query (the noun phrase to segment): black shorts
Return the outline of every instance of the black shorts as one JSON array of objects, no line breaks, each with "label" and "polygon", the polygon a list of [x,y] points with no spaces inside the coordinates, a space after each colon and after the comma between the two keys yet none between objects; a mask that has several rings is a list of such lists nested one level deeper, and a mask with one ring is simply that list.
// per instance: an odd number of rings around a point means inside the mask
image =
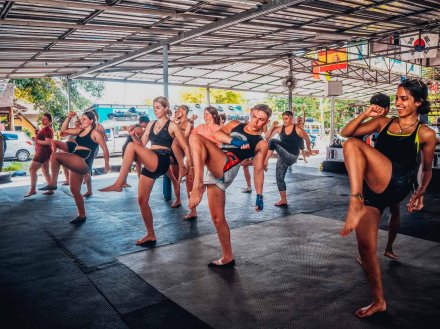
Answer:
[{"label": "black shorts", "polygon": [[377,208],[380,211],[381,215],[386,208],[399,203],[405,198],[412,189],[416,180],[416,172],[402,167],[396,163],[392,163],[392,173],[390,181],[387,187],[382,193],[378,194],[372,191],[364,181],[363,189],[364,205]]},{"label": "black shorts", "polygon": [[170,156],[173,161],[174,162],[170,164],[176,164],[177,166],[178,162],[177,159],[173,151],[171,149]]},{"label": "black shorts", "polygon": [[75,142],[69,141],[67,142],[66,142],[68,149],[68,153],[73,153],[77,145]]},{"label": "black shorts", "polygon": [[152,172],[147,170],[145,167],[142,168],[141,175],[154,179],[158,178],[163,175],[168,171],[170,165],[171,159],[170,161],[171,152],[170,150],[160,149],[158,150],[153,150],[153,152],[157,154],[158,158],[158,164],[156,170]]},{"label": "black shorts", "polygon": [[91,154],[91,150],[81,149],[80,150],[76,150],[72,153],[79,156],[84,159],[85,162],[89,168],[89,170],[91,170],[94,158],[93,154]]}]

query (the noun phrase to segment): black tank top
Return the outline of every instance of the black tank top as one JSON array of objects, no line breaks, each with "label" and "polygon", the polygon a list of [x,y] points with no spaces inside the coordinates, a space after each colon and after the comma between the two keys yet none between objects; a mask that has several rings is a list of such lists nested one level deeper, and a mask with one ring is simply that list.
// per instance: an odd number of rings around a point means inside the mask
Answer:
[{"label": "black tank top", "polygon": [[79,134],[77,135],[75,139],[78,146],[81,146],[90,149],[92,154],[96,149],[97,149],[98,145],[91,137],[91,134],[94,129],[94,128],[90,130],[89,133],[84,136],[81,137],[80,134],[85,130],[81,130]]},{"label": "black tank top", "polygon": [[296,125],[294,124],[292,131],[288,136],[285,131],[285,127],[283,124],[282,129],[280,135],[280,140],[286,144],[286,150],[290,153],[294,155],[299,155],[299,152],[302,141],[302,139],[296,132]]},{"label": "black tank top", "polygon": [[418,133],[421,123],[419,122],[415,130],[409,135],[398,135],[388,132],[388,129],[394,120],[394,117],[379,134],[376,141],[375,148],[388,157],[393,162],[409,170],[416,170],[418,155],[420,148]]},{"label": "black tank top", "polygon": [[149,139],[151,143],[151,146],[156,145],[164,147],[171,148],[172,142],[173,144],[173,139],[169,133],[168,129],[170,122],[170,120],[167,121],[160,131],[156,134],[154,132],[154,127],[157,121],[156,119],[152,125],[150,129],[149,135]]},{"label": "black tank top", "polygon": [[233,128],[230,135],[231,137],[246,141],[249,143],[250,147],[249,149],[240,149],[234,146],[230,145],[223,145],[221,149],[231,152],[238,157],[241,162],[246,159],[251,158],[255,156],[255,149],[257,145],[263,138],[259,135],[253,135],[248,133],[244,131],[245,123],[241,123],[234,128]]}]

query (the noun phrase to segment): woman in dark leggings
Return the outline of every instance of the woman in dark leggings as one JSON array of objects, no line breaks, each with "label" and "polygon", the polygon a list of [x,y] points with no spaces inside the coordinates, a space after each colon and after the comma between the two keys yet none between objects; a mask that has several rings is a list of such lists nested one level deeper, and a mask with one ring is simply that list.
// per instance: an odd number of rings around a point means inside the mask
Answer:
[{"label": "woman in dark leggings", "polygon": [[[130,131],[133,141],[127,145],[124,156],[119,176],[114,184],[103,189],[99,190],[103,192],[121,192],[132,164],[135,158],[141,162],[144,167],[139,178],[138,193],[138,201],[144,223],[147,231],[145,236],[135,242],[138,245],[145,245],[154,244],[156,240],[153,223],[153,217],[149,203],[150,195],[156,179],[167,173],[171,160],[171,148],[174,138],[178,140],[188,158],[190,167],[193,166],[188,145],[179,127],[167,117],[167,112],[170,107],[167,97],[158,97],[153,101],[154,113],[157,120],[150,122],[147,126],[141,140],[134,134],[134,130]],[[150,150],[144,146],[150,141],[151,143]]]},{"label": "woman in dark leggings", "polygon": [[[419,80],[406,80],[398,86],[395,103],[399,117],[391,118],[380,117],[385,109],[377,105],[372,105],[352,121],[340,132],[343,137],[362,136],[378,131],[375,149],[356,138],[349,138],[343,145],[345,164],[348,172],[350,183],[350,195],[348,211],[341,234],[345,236],[355,229],[358,243],[358,249],[362,262],[363,268],[369,280],[373,301],[370,305],[357,310],[356,317],[368,317],[377,312],[383,312],[387,308],[383,291],[380,268],[377,256],[377,245],[378,227],[382,213],[385,208],[399,203],[408,195],[416,179],[419,152],[423,149],[422,172],[419,187],[414,191],[408,204],[408,212],[420,209],[422,197],[432,177],[432,164],[436,143],[434,131],[418,121],[418,114],[428,114],[431,105],[427,100],[428,90],[425,84]],[[364,123],[367,118],[375,118]]]},{"label": "woman in dark leggings", "polygon": [[103,135],[95,129],[96,123],[95,115],[90,111],[84,113],[81,117],[81,128],[68,128],[70,120],[77,115],[75,112],[69,112],[68,115],[61,128],[61,133],[72,135],[76,135],[76,141],[77,145],[73,153],[57,152],[52,154],[50,161],[52,173],[51,184],[44,189],[48,190],[45,194],[54,194],[53,190],[57,190],[57,182],[60,166],[62,165],[70,170],[70,189],[74,198],[78,211],[78,217],[71,221],[72,225],[85,222],[86,216],[84,205],[84,200],[81,194],[81,185],[86,174],[90,172],[91,162],[94,152],[99,145],[103,150],[105,162],[105,172],[110,172],[109,159],[109,153]]},{"label": "woman in dark leggings", "polygon": [[[307,147],[306,155],[309,156],[311,148],[310,140],[306,132],[299,126],[293,123],[293,114],[291,111],[287,111],[282,114],[283,121],[283,125],[281,126],[275,121],[270,129],[265,136],[269,141],[269,150],[265,162],[265,170],[267,170],[268,162],[274,151],[279,155],[276,164],[276,180],[281,199],[273,205],[280,207],[286,207],[288,203],[286,193],[286,185],[284,180],[288,167],[292,165],[297,161],[302,141],[305,140]],[[275,139],[271,139],[275,134],[279,134],[281,140]]]}]

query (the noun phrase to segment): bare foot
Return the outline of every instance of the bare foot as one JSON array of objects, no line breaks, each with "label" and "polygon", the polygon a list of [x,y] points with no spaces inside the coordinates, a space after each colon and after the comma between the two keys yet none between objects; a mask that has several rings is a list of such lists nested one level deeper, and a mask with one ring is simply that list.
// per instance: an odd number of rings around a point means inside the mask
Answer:
[{"label": "bare foot", "polygon": [[378,312],[382,312],[386,311],[386,304],[384,300],[382,303],[378,303],[374,302],[371,304],[365,307],[358,309],[355,314],[357,317],[362,318],[368,317]]},{"label": "bare foot", "polygon": [[51,190],[49,190],[43,193],[45,195],[52,195],[55,193]]},{"label": "bare foot", "polygon": [[179,167],[179,173],[178,182],[181,183],[181,182],[184,177],[188,175],[189,171],[189,170],[185,168]]},{"label": "bare foot", "polygon": [[367,210],[365,206],[361,197],[350,196],[350,201],[348,211],[346,217],[344,226],[340,233],[344,237],[346,236],[356,228],[361,218],[366,214]]},{"label": "bare foot", "polygon": [[282,200],[278,201],[278,202],[273,205],[279,207],[284,207],[288,206],[287,200]]},{"label": "bare foot", "polygon": [[170,206],[172,208],[177,208],[181,206],[181,200],[179,199],[175,200]]},{"label": "bare foot", "polygon": [[91,192],[87,192],[82,195],[84,197],[89,197],[93,195],[93,193]]},{"label": "bare foot", "polygon": [[29,191],[26,195],[25,193],[24,197],[29,197],[36,194],[36,191],[34,190]]},{"label": "bare foot", "polygon": [[201,201],[204,193],[206,189],[205,185],[200,185],[202,186],[198,187],[195,185],[194,185],[191,193],[190,194],[190,198],[188,202],[188,207],[191,209],[197,207],[197,206]]},{"label": "bare foot", "polygon": [[121,192],[122,190],[122,186],[121,186],[114,184],[112,185],[111,185],[107,187],[100,189],[98,190],[101,192]]},{"label": "bare foot", "polygon": [[385,250],[384,255],[385,256],[387,257],[395,260],[399,258],[399,256],[398,256],[391,250]]},{"label": "bare foot", "polygon": [[185,220],[190,220],[198,218],[197,217],[197,212],[195,210],[191,210],[188,214],[183,217],[181,218]]},{"label": "bare foot", "polygon": [[125,184],[122,184],[122,188],[130,188],[131,186],[131,185],[127,183],[123,183]]},{"label": "bare foot", "polygon": [[140,239],[136,241],[136,245],[140,245],[149,243],[153,243],[156,242],[156,238],[155,235],[151,235],[147,234],[147,235]]}]

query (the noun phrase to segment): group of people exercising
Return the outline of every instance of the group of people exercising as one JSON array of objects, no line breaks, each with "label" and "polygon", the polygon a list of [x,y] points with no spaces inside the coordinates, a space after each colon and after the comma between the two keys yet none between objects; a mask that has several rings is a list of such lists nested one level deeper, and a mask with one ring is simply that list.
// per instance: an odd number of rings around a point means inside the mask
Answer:
[{"label": "group of people exercising", "polygon": [[[194,127],[194,117],[188,118],[188,108],[183,105],[177,109],[174,120],[170,120],[170,105],[166,97],[156,97],[153,102],[155,121],[147,120],[129,129],[130,138],[124,146],[124,155],[119,175],[114,184],[99,190],[103,192],[119,192],[128,187],[127,178],[133,163],[136,162],[139,180],[138,199],[140,210],[146,229],[146,234],[135,242],[139,245],[154,245],[156,241],[152,211],[149,204],[150,196],[155,180],[163,175],[168,175],[173,183],[176,199],[172,207],[180,206],[180,181],[186,176],[189,212],[183,219],[193,219],[197,217],[197,207],[207,191],[209,210],[221,245],[222,256],[207,265],[211,267],[230,268],[235,266],[228,223],[225,217],[226,190],[237,176],[241,163],[253,164],[254,185],[256,193],[255,209],[258,213],[264,209],[263,187],[264,173],[273,152],[277,152],[276,178],[280,199],[274,206],[286,207],[288,203],[284,179],[289,166],[296,163],[302,148],[306,157],[311,153],[310,139],[300,124],[294,123],[294,114],[288,110],[282,114],[282,126],[275,123],[267,130],[272,112],[269,106],[262,104],[255,105],[251,110],[248,124],[237,121],[222,122],[216,107],[207,107],[204,111],[204,124]],[[345,137],[361,137],[348,139],[343,145],[345,162],[350,182],[350,198],[345,223],[340,235],[346,236],[355,229],[358,243],[359,259],[369,279],[373,298],[373,303],[355,312],[358,317],[367,317],[386,309],[377,254],[377,240],[379,221],[385,208],[389,207],[398,219],[398,205],[411,191],[420,164],[420,170],[418,187],[414,189],[407,207],[410,212],[421,209],[423,205],[423,197],[432,175],[432,163],[436,142],[435,132],[419,122],[418,115],[429,113],[428,89],[421,80],[406,80],[398,86],[395,100],[398,116],[392,118],[386,117],[390,103],[373,102],[367,109],[346,125],[341,134]],[[44,188],[51,195],[57,188],[57,178],[61,164],[70,171],[70,187],[78,209],[78,217],[71,221],[76,224],[86,221],[83,197],[80,190],[84,177],[90,173],[92,157],[98,145],[104,151],[105,171],[109,171],[109,155],[103,135],[96,127],[97,121],[92,112],[86,112],[81,117],[80,126],[69,129],[69,123],[77,114],[70,112],[61,128],[61,133],[75,136],[75,144],[68,148],[58,146],[59,152],[37,152],[31,166],[32,185],[28,195],[35,194],[35,171],[49,161],[52,175],[45,176],[49,184]],[[43,122],[44,127],[36,137],[38,148],[50,148],[54,134],[50,130],[50,116],[44,115]],[[378,133],[374,147],[362,142],[362,136]],[[390,239],[386,256],[396,258],[392,250],[395,234]],[[276,133],[280,139],[273,138]],[[393,232],[398,233],[394,225]]]}]

